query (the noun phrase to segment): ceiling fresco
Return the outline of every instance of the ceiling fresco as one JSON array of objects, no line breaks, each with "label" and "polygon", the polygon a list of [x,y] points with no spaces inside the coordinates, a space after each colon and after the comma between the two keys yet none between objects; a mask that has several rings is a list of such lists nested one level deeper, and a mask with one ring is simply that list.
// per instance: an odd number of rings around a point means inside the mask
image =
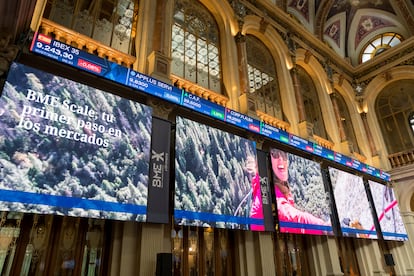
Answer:
[{"label": "ceiling fresco", "polygon": [[287,0],[287,12],[291,14],[311,32],[334,49],[340,57],[349,58],[352,64],[356,65],[360,62],[359,58],[362,50],[366,45],[376,37],[384,33],[395,33],[401,36],[403,40],[407,39],[413,35],[414,31],[414,8],[413,1],[369,0]]}]

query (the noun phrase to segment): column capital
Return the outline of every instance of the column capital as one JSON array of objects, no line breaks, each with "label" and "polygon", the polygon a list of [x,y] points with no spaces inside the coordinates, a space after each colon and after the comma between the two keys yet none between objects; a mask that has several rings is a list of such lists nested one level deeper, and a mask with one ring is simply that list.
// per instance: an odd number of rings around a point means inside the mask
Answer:
[{"label": "column capital", "polygon": [[361,118],[365,120],[367,119],[367,112],[364,111],[360,113]]},{"label": "column capital", "polygon": [[236,43],[242,43],[246,42],[246,36],[244,35],[239,31],[236,35],[235,37]]}]

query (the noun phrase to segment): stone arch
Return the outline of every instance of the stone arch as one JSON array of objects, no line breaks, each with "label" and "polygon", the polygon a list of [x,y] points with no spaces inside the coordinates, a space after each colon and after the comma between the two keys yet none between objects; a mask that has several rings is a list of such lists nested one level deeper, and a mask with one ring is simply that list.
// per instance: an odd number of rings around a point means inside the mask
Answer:
[{"label": "stone arch", "polygon": [[376,145],[377,149],[381,149],[380,154],[381,160],[383,160],[382,167],[390,169],[390,165],[388,161],[388,154],[386,151],[386,147],[385,142],[383,138],[377,115],[375,111],[375,102],[378,96],[387,85],[394,82],[399,81],[414,79],[414,66],[400,66],[389,70],[386,74],[378,75],[369,83],[365,89],[365,95],[363,103],[363,109],[367,111],[367,117],[369,125],[370,125],[375,145]]},{"label": "stone arch", "polygon": [[[293,123],[298,121],[296,103],[293,86],[289,69],[293,67],[293,66],[289,51],[285,42],[276,30],[270,26],[267,27],[263,33],[260,29],[261,27],[261,17],[249,15],[245,17],[242,32],[242,34],[247,35],[247,34],[252,35],[259,39],[268,48],[272,55],[275,63],[280,90],[282,104],[284,112],[289,122]],[[291,131],[295,131],[295,126],[291,124]]]},{"label": "stone arch", "polygon": [[209,1],[205,0],[200,0],[201,3],[208,9],[215,19],[219,29],[221,60],[221,62],[223,79],[222,79],[224,87],[223,88],[229,99],[227,107],[237,110],[239,109],[238,97],[240,96],[240,88],[238,71],[233,69],[238,67],[237,60],[237,48],[234,39],[231,39],[238,33],[238,23],[237,18],[229,2],[216,0]]},{"label": "stone arch", "polygon": [[323,67],[315,57],[313,56],[308,57],[309,53],[306,49],[298,49],[296,53],[296,60],[298,65],[302,66],[311,77],[312,79],[319,97],[319,102],[321,109],[325,111],[322,113],[323,119],[328,137],[328,139],[331,139],[335,146],[335,150],[340,151],[339,144],[340,146],[340,139],[332,105],[330,99],[329,94],[331,91],[331,85],[329,81],[328,77]]},{"label": "stone arch", "polygon": [[[337,74],[335,74],[333,80],[334,78],[334,89],[342,96],[344,100],[351,117],[351,121],[356,137],[362,137],[366,135],[364,127],[360,116],[360,112],[358,109],[358,105],[355,100],[354,90],[351,84],[348,80],[340,80],[340,76]],[[362,155],[368,158],[370,157],[370,151],[368,143],[364,140],[360,139],[363,141],[358,141],[358,145]]]}]

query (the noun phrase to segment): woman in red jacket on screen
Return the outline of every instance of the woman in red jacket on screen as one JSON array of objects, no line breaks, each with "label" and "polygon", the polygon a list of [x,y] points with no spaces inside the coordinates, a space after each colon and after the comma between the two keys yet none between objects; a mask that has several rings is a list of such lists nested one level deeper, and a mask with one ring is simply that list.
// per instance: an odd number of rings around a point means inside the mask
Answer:
[{"label": "woman in red jacket on screen", "polygon": [[[276,149],[271,149],[271,162],[273,174],[275,192],[278,214],[279,222],[289,222],[316,225],[328,225],[328,223],[321,219],[309,213],[300,210],[296,208],[293,196],[288,181],[288,168],[289,162],[286,152]],[[299,226],[285,227],[285,226],[280,227],[280,232],[311,234],[319,235],[326,234],[326,231],[315,229],[306,229]]]},{"label": "woman in red jacket on screen", "polygon": [[[248,156],[246,163],[246,168],[250,176],[251,180],[252,189],[251,194],[251,201],[250,218],[264,220],[263,207],[262,198],[260,186],[260,177],[258,173],[257,163],[254,157]],[[264,225],[254,224],[250,224],[250,230],[259,231],[264,231],[265,229]]]}]

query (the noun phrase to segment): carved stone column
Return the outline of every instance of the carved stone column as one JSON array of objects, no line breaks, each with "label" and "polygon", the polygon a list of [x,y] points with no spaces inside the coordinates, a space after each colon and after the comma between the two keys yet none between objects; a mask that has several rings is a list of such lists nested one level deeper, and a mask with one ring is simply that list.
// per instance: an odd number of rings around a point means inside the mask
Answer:
[{"label": "carved stone column", "polygon": [[313,140],[313,127],[314,127],[312,123],[307,121],[305,109],[304,104],[304,102],[301,91],[301,85],[298,76],[298,70],[295,64],[295,67],[291,70],[291,74],[294,90],[297,107],[298,113],[299,123],[298,128],[299,126],[299,136],[304,137],[302,138]]},{"label": "carved stone column", "polygon": [[372,156],[377,156],[378,154],[378,152],[374,143],[373,138],[368,122],[367,118],[367,114],[366,112],[362,112],[361,114],[360,112],[361,117],[367,137],[367,138]]},{"label": "carved stone column", "polygon": [[334,237],[326,236],[316,236],[312,237],[309,237],[310,243],[310,252],[313,254],[310,254],[311,258],[310,259],[311,271],[316,275],[320,275],[339,276],[343,275],[340,264],[338,253],[338,248]]},{"label": "carved stone column", "polygon": [[[333,89],[333,83],[331,83],[332,88],[332,92],[330,95],[331,102],[333,106],[335,117],[337,124],[339,132],[341,142],[342,142],[348,139],[347,138],[344,127],[341,117],[340,111],[337,98],[337,94]],[[328,67],[327,72],[328,72],[328,76],[332,81],[332,74],[330,66],[326,66]]]},{"label": "carved stone column", "polygon": [[296,63],[296,44],[291,33],[288,32],[285,37],[285,41],[288,47],[291,58],[294,65],[291,71],[291,74],[294,91],[298,114],[299,123],[298,128],[299,126],[299,136],[308,139],[313,140],[313,124],[307,121],[303,97],[301,91],[301,86],[298,75],[298,69]]},{"label": "carved stone column", "polygon": [[331,102],[334,110],[335,117],[337,124],[340,137],[341,145],[344,149],[344,153],[349,154],[353,152],[353,149],[351,149],[352,145],[348,140],[345,130],[342,118],[339,107],[337,97],[337,93],[333,91],[330,95]]},{"label": "carved stone column", "polygon": [[295,97],[298,114],[298,118],[299,122],[298,126],[299,128],[299,136],[300,136],[306,139],[313,140],[313,129],[314,125],[306,120],[306,115],[303,97],[301,91],[301,86],[300,81],[298,75],[298,69],[296,63],[296,43],[293,38],[293,34],[288,31],[285,38],[285,42],[289,50],[290,55],[294,66],[290,71],[292,80]]},{"label": "carved stone column", "polygon": [[355,239],[356,248],[355,250],[358,261],[360,271],[361,275],[365,275],[386,276],[391,274],[385,272],[385,265],[383,261],[383,255],[381,251],[377,242],[373,242],[369,240],[365,239]]},{"label": "carved stone column", "polygon": [[240,93],[241,95],[245,94],[249,92],[249,88],[248,67],[247,57],[246,42],[246,37],[239,32],[238,32],[235,38],[238,54],[238,69],[240,81]]},{"label": "carved stone column", "polygon": [[169,21],[165,18],[167,8],[167,4],[168,0],[156,0],[156,7],[155,20],[152,43],[153,45],[153,50],[148,57],[148,74],[153,77],[167,83],[171,83],[170,77],[171,59],[167,50],[165,41],[166,37],[170,37],[166,33],[170,28],[170,26],[167,26]]},{"label": "carved stone column", "polygon": [[235,14],[237,18],[239,30],[235,38],[237,50],[238,68],[240,88],[239,103],[240,111],[253,117],[257,117],[256,110],[255,98],[250,95],[249,90],[248,62],[247,60],[246,37],[242,33],[244,23],[244,19],[247,14],[247,9],[242,2],[237,0],[235,1],[230,1]]},{"label": "carved stone column", "polygon": [[306,120],[306,115],[304,105],[304,103],[301,91],[301,85],[298,76],[298,71],[296,65],[295,66],[291,71],[292,80],[294,89],[296,102],[298,111],[299,122],[307,121]]},{"label": "carved stone column", "polygon": [[341,145],[342,150],[344,154],[348,154],[351,155],[354,151],[353,143],[349,141],[345,131],[344,123],[343,122],[338,103],[337,94],[336,92],[332,92],[330,95],[331,102],[333,106],[335,117],[337,124],[340,137]]},{"label": "carved stone column", "polygon": [[237,49],[238,61],[238,68],[240,83],[240,95],[239,99],[240,109],[241,112],[249,115],[254,117],[258,115],[256,115],[256,106],[254,97],[249,93],[249,86],[248,67],[247,58],[246,41],[246,37],[239,32],[235,37]]}]

